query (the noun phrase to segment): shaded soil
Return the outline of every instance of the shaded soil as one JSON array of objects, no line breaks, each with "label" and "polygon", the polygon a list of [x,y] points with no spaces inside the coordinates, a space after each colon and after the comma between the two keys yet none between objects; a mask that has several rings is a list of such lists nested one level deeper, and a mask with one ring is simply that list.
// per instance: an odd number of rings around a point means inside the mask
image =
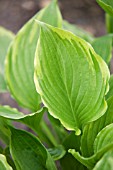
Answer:
[{"label": "shaded soil", "polygon": [[[97,35],[101,35],[105,33],[104,17],[104,13],[101,9],[96,2],[96,0],[59,0],[59,3],[62,14],[64,18],[71,22],[81,26],[87,30],[91,32],[97,36]],[[37,12],[41,8],[49,3],[50,0],[18,0],[20,1],[14,0],[0,0],[0,25],[1,25],[11,30],[15,33],[21,28],[23,24]]]}]

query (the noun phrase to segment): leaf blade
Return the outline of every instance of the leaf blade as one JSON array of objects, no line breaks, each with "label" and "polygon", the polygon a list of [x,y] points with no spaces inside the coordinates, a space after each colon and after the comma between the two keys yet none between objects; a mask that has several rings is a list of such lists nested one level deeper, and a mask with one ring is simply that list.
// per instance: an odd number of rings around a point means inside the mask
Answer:
[{"label": "leaf blade", "polygon": [[107,100],[108,106],[108,108],[106,112],[102,117],[95,121],[90,123],[89,124],[85,126],[82,137],[81,138],[81,147],[82,155],[86,157],[92,156],[94,153],[93,146],[95,139],[97,135],[103,128],[112,123],[113,123],[113,97],[112,97]]},{"label": "leaf blade", "polygon": [[47,170],[45,169],[52,170],[56,170],[55,164],[54,163],[52,159],[46,149],[37,138],[29,133],[28,133],[24,131],[11,128],[10,127],[11,133],[11,142],[10,146],[11,148],[11,154],[14,160],[15,164],[17,168],[17,170],[19,169],[24,170],[30,170],[31,168],[31,167],[35,170],[39,169],[40,170]]},{"label": "leaf blade", "polygon": [[9,45],[14,38],[14,34],[11,32],[2,27],[0,27],[0,92],[5,92],[7,91],[7,87],[6,85],[4,72],[5,62],[6,55]]},{"label": "leaf blade", "polygon": [[12,120],[21,122],[25,124],[31,128],[36,132],[38,131],[38,128],[43,115],[46,110],[46,108],[42,108],[38,111],[37,112],[26,115],[24,115],[21,111],[20,113],[17,109],[9,107],[10,106],[0,106],[0,117],[6,118]]},{"label": "leaf blade", "polygon": [[38,93],[36,91],[33,78],[34,72],[34,56],[37,42],[39,35],[39,30],[38,26],[35,21],[35,19],[38,19],[53,25],[57,26],[61,26],[61,17],[56,1],[52,1],[49,6],[45,8],[38,13],[29,21],[28,21],[18,33],[15,38],[8,52],[6,63],[6,76],[7,82],[9,89],[13,96],[20,105],[24,107],[29,109],[34,112],[38,110],[40,107],[40,97]]},{"label": "leaf blade", "polygon": [[[93,49],[86,42],[79,38],[75,36],[69,32],[59,29],[53,27],[39,22],[41,29],[40,38],[38,42],[38,47],[36,52],[35,65],[35,78],[34,76],[36,87],[38,92],[41,96],[44,104],[48,107],[50,113],[54,117],[60,120],[63,125],[69,130],[75,130],[79,135],[80,131],[78,129],[86,123],[95,119],[97,119],[97,115],[95,115],[95,111],[96,113],[99,107],[101,116],[106,109],[106,103],[103,98],[103,93],[106,93],[108,90],[108,86],[109,72],[106,65],[100,57],[94,53]],[[98,105],[94,108],[95,102],[91,97],[90,105],[90,110],[88,109],[89,105],[89,101],[87,104],[87,99],[92,93],[88,94],[89,83],[90,84],[90,88],[95,97],[95,101],[99,97],[99,101]],[[100,92],[99,96],[95,93],[94,95],[94,86],[95,82],[96,80],[96,87]],[[86,113],[87,108],[88,110],[87,115],[84,120],[82,113]],[[89,115],[89,113],[93,107],[93,113]],[[104,83],[103,85],[102,74],[104,77]],[[82,86],[82,82],[85,82],[83,89]],[[100,74],[96,75],[97,69]],[[86,68],[90,67],[90,71]],[[93,63],[96,66],[92,67]],[[87,53],[88,58],[85,57]],[[75,114],[76,109],[78,112]],[[79,105],[81,102],[81,108]],[[98,81],[100,82],[101,79],[101,85]],[[83,73],[85,75],[82,77]],[[87,78],[90,76],[90,79]],[[80,112],[80,115],[77,113]],[[51,45],[51,49],[49,48]],[[84,64],[84,68],[82,67]],[[78,78],[76,81],[76,77]],[[92,100],[92,107],[91,105]]]}]

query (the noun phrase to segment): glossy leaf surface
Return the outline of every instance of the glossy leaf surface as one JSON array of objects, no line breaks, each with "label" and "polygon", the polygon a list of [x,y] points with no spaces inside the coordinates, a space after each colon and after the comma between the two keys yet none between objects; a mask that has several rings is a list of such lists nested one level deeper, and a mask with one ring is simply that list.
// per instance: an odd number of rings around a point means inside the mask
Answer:
[{"label": "glossy leaf surface", "polygon": [[13,96],[20,105],[33,111],[34,112],[38,110],[39,109],[40,101],[40,97],[36,91],[33,78],[34,72],[34,58],[36,46],[39,35],[39,33],[38,26],[35,20],[36,19],[43,21],[52,25],[61,27],[61,23],[62,21],[60,13],[57,4],[56,0],[53,0],[50,5],[42,10],[38,13],[29,21],[28,21],[18,33],[13,42],[12,45],[9,50],[8,53],[6,64],[6,77],[9,88]]},{"label": "glossy leaf surface", "polygon": [[0,27],[0,92],[4,92],[8,90],[7,89],[4,74],[5,61],[6,55],[9,45],[13,39],[14,38],[14,34],[2,27]]},{"label": "glossy leaf surface", "polygon": [[50,155],[46,149],[35,136],[31,135],[31,134],[21,130],[18,130],[11,128],[11,142],[10,146],[11,154],[14,160],[17,170],[32,170],[30,169],[37,170],[56,170],[55,164],[54,163]]},{"label": "glossy leaf surface", "polygon": [[78,135],[80,134],[80,130],[87,123],[97,119],[102,116],[105,112],[107,107],[104,97],[108,90],[108,86],[109,74],[108,68],[104,61],[95,53],[92,47],[88,43],[71,33],[39,22],[41,26],[41,31],[36,53],[35,66],[35,82],[38,93],[41,95],[43,102],[48,109],[51,115],[56,118],[60,120],[64,127],[70,130],[75,130]]}]

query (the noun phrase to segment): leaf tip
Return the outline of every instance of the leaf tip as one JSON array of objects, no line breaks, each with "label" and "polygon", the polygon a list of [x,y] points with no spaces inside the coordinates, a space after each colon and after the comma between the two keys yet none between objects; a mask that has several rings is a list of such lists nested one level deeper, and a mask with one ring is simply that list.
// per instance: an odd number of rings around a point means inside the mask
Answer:
[{"label": "leaf tip", "polygon": [[45,27],[46,24],[45,23],[40,21],[36,19],[34,19],[38,24],[41,28]]},{"label": "leaf tip", "polygon": [[75,149],[70,149],[69,148],[68,153],[71,153],[73,155],[75,153]]},{"label": "leaf tip", "polygon": [[75,135],[78,136],[81,134],[81,130],[77,128],[75,128]]}]

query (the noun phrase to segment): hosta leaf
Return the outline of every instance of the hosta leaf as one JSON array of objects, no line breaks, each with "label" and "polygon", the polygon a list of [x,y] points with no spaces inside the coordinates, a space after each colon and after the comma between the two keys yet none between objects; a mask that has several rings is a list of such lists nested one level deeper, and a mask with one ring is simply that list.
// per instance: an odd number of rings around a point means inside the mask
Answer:
[{"label": "hosta leaf", "polygon": [[[42,119],[42,118],[44,114],[47,110],[46,108],[43,108],[34,113],[29,114],[25,115],[17,110],[17,109],[9,107],[10,106],[0,106],[0,119],[1,120],[1,119],[1,118],[5,118],[11,120],[9,119],[16,121],[16,122],[20,122],[25,124],[37,133],[41,140],[41,141],[46,142],[49,146],[53,146],[54,144],[54,147],[57,143],[56,140],[52,134],[51,135],[51,130],[49,130],[48,126],[47,126],[45,121],[43,120]],[[5,139],[2,132],[5,132],[5,128],[7,129],[6,127],[7,123],[4,123],[2,126],[2,128],[0,125],[0,129],[1,127],[0,136],[4,139]],[[1,122],[2,121],[0,121],[0,124],[1,125]]]},{"label": "hosta leaf", "polygon": [[80,37],[89,42],[92,42],[94,39],[92,35],[88,32],[87,32],[81,28],[73,24],[71,24],[68,22],[64,20],[63,23],[63,28],[69,31],[70,31],[76,35]]},{"label": "hosta leaf", "polygon": [[39,95],[36,91],[33,78],[34,70],[34,56],[37,42],[39,35],[38,26],[34,19],[36,19],[40,20],[55,26],[61,26],[61,16],[57,5],[56,0],[53,0],[50,5],[42,10],[38,13],[29,21],[28,21],[18,33],[13,42],[8,52],[8,54],[6,62],[6,77],[9,88],[12,94],[19,104],[33,111],[37,111],[39,109],[40,99]]},{"label": "hosta leaf", "polygon": [[109,91],[106,96],[107,99],[113,96],[113,75],[110,76],[109,84],[110,88],[109,86]]},{"label": "hosta leaf", "polygon": [[1,140],[6,144],[8,145],[9,144],[10,132],[6,125],[10,125],[10,121],[4,118],[5,117],[0,117],[0,140]]},{"label": "hosta leaf", "polygon": [[7,163],[6,157],[4,155],[0,154],[0,170],[13,170],[11,166]]},{"label": "hosta leaf", "polygon": [[65,154],[66,152],[63,146],[61,145],[58,146],[53,148],[49,148],[48,151],[54,160],[58,160],[62,158]]},{"label": "hosta leaf", "polygon": [[48,109],[51,115],[56,118],[59,119],[66,129],[71,130],[75,130],[78,135],[80,134],[80,129],[87,123],[97,119],[102,116],[105,112],[107,107],[104,97],[108,90],[108,86],[109,74],[108,68],[104,61],[95,53],[92,47],[88,43],[71,33],[42,23],[38,23],[41,25],[41,31],[37,49],[36,53],[35,66],[35,82],[38,93],[41,95],[43,102]]},{"label": "hosta leaf", "polygon": [[112,16],[113,16],[113,1],[111,0],[97,0],[98,3],[106,12]]},{"label": "hosta leaf", "polygon": [[46,109],[47,108],[43,108],[36,112],[37,113],[33,113],[26,115],[25,115],[17,110],[17,109],[9,107],[10,106],[0,106],[0,116],[5,118],[21,122],[27,125],[31,128],[37,132],[37,130],[39,126],[41,119]]},{"label": "hosta leaf", "polygon": [[56,170],[55,164],[54,163],[50,155],[46,149],[37,138],[29,133],[26,132],[21,130],[18,130],[11,128],[11,142],[10,146],[11,154],[14,160],[17,170],[32,170],[30,169],[37,170]]},{"label": "hosta leaf", "polygon": [[94,156],[88,157],[84,157],[80,155],[80,153],[75,151],[75,149],[69,149],[69,153],[71,153],[75,158],[76,159],[89,169],[93,169],[96,163],[102,158],[104,154],[110,150],[112,150],[113,148],[113,143],[103,148],[93,155]]},{"label": "hosta leaf", "polygon": [[94,141],[98,133],[106,126],[112,123],[113,123],[113,96],[107,100],[108,106],[107,112],[100,118],[97,120],[88,124],[89,125],[86,125],[83,131],[83,134],[81,140],[81,146],[82,154],[84,157],[88,157],[93,155],[94,153],[93,147]]},{"label": "hosta leaf", "polygon": [[67,154],[62,158],[60,162],[61,162],[61,164],[62,170],[71,170],[69,169],[76,170],[86,170],[88,169],[84,166],[83,165],[83,164],[78,161],[69,153]]},{"label": "hosta leaf", "polygon": [[85,170],[86,168],[79,162],[69,153],[68,154],[68,149],[70,148],[74,148],[78,151],[80,151],[80,136],[75,136],[75,135],[72,131],[72,133],[68,135],[65,139],[63,143],[63,145],[65,148],[67,152],[66,153],[66,154],[60,161],[62,169],[63,170],[71,170],[69,169],[78,170]]},{"label": "hosta leaf", "polygon": [[92,44],[93,47],[97,54],[99,54],[104,60],[107,64],[109,63],[112,57],[112,49],[113,35],[106,35],[95,39]]},{"label": "hosta leaf", "polygon": [[7,54],[8,47],[10,43],[13,39],[14,37],[13,33],[12,33],[4,28],[0,27],[0,92],[4,92],[8,90],[7,89],[4,76],[4,63],[6,56],[6,52]]},{"label": "hosta leaf", "polygon": [[94,142],[94,153],[96,153],[103,148],[104,148],[112,143],[113,143],[113,134],[112,136],[113,132],[113,124],[111,124],[107,126],[99,132]]},{"label": "hosta leaf", "polygon": [[113,151],[110,151],[106,153],[98,163],[97,161],[97,163],[93,170],[113,170]]},{"label": "hosta leaf", "polygon": [[107,32],[109,33],[113,33],[113,17],[108,14],[106,14],[106,22]]}]

